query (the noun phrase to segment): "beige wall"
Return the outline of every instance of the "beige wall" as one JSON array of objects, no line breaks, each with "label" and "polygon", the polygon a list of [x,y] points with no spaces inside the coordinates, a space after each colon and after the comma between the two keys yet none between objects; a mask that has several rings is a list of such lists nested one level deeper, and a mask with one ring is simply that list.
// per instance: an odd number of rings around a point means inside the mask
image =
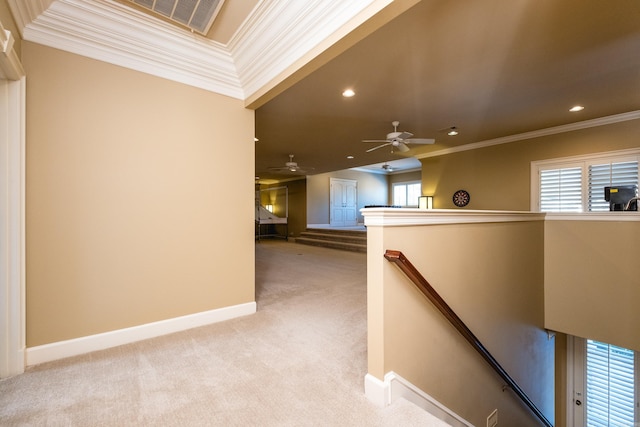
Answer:
[{"label": "beige wall", "polygon": [[530,165],[532,161],[640,147],[640,119],[527,140],[441,156],[423,159],[422,182],[423,194],[434,194],[434,208],[455,208],[452,201],[452,196],[455,191],[461,189],[467,190],[471,197],[468,209],[512,210],[530,210]]},{"label": "beige wall", "polygon": [[542,221],[529,222],[435,225],[397,227],[368,226],[368,277],[369,373],[381,379],[389,371],[396,372],[476,426],[485,425],[487,416],[497,407],[501,426],[537,426],[535,419],[511,392],[503,392],[501,379],[415,287],[394,265],[382,259],[387,248],[402,251],[461,318],[504,368],[519,384],[549,419],[553,420],[554,406],[554,341],[549,339],[544,329],[543,292],[543,263],[544,225]]},{"label": "beige wall", "polygon": [[[640,326],[640,276],[638,270],[638,261],[640,257],[640,219],[636,221],[547,221],[545,232],[545,323],[548,328],[573,335],[597,340],[640,351],[640,337],[638,333]],[[620,215],[636,215],[632,213],[620,213]]]},{"label": "beige wall", "polygon": [[[27,346],[30,347],[254,301],[253,197],[254,181],[254,113],[243,107],[243,102],[184,85],[24,41],[22,58],[27,74],[27,272]],[[224,161],[232,151],[234,162]]]}]

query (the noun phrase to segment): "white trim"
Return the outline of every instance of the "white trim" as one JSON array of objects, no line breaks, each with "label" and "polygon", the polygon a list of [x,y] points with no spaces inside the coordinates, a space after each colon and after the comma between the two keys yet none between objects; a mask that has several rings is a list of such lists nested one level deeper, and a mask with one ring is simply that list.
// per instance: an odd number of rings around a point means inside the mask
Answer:
[{"label": "white trim", "polygon": [[239,77],[248,99],[255,96],[276,79],[282,80],[297,70],[351,32],[378,12],[390,4],[392,0],[325,0],[323,1],[278,1],[262,2],[255,12],[245,23],[244,27],[234,35],[228,46],[235,60]]},{"label": "white trim", "polygon": [[374,376],[368,373],[365,375],[364,382],[365,396],[372,402],[378,406],[383,407],[387,406],[391,404],[390,385]]},{"label": "white trim", "polygon": [[179,317],[94,335],[27,348],[26,353],[27,366],[36,365],[42,363],[110,348],[139,341],[186,330],[197,327],[215,323],[234,318],[256,313],[256,302],[252,302]]},{"label": "white trim", "polygon": [[62,50],[243,100],[255,95],[267,85],[283,79],[297,70],[391,3],[391,0],[354,0],[347,2],[336,0],[318,2],[292,1],[260,1],[235,34],[227,45],[193,33],[114,0],[25,0],[25,3],[9,0],[9,4],[25,40]]},{"label": "white trim", "polygon": [[369,373],[365,377],[365,394],[368,399],[379,406],[388,406],[398,399],[403,398],[413,403],[435,417],[449,424],[453,427],[473,427],[473,425],[436,400],[436,399],[424,392],[404,378],[392,371],[384,375],[384,382]]},{"label": "white trim", "polygon": [[581,163],[596,160],[618,161],[619,158],[624,161],[626,157],[631,157],[640,155],[640,148],[630,148],[632,149],[627,149],[602,152],[573,156],[532,161],[531,166],[546,166],[563,165],[567,163]]},{"label": "white trim", "polygon": [[34,20],[50,6],[53,0],[6,0],[10,8],[21,36],[23,36],[25,27]]},{"label": "white trim", "polygon": [[233,60],[224,45],[194,34],[112,0],[57,0],[24,29],[24,39],[47,46],[171,80],[239,99],[245,99]]},{"label": "white trim", "polygon": [[562,133],[606,125],[621,122],[640,119],[640,110],[609,116],[543,129],[502,137],[445,149],[422,154],[415,155],[416,159],[421,159],[440,156],[459,152],[466,151],[530,139]]},{"label": "white trim", "polygon": [[576,393],[575,386],[575,351],[574,336],[570,335],[566,335],[567,339],[566,344],[566,395],[565,393],[566,423],[566,427],[574,427],[575,412],[574,395]]},{"label": "white trim", "polygon": [[405,226],[447,224],[480,223],[505,222],[538,221],[544,220],[546,214],[533,212],[519,211],[462,210],[448,209],[439,209],[427,210],[415,208],[365,208],[360,210],[361,213],[364,217],[364,222],[365,226]]},{"label": "white trim", "polygon": [[[589,213],[588,208],[589,203],[588,196],[588,170],[590,165],[597,163],[608,163],[632,161],[640,161],[640,148],[627,149],[573,156],[532,161],[530,164],[530,209],[535,212],[540,212],[540,177],[541,171],[549,169],[582,168],[582,178],[583,194],[582,207],[585,213]],[[583,216],[576,219],[586,219]],[[627,215],[632,212],[626,212]]]},{"label": "white trim", "polygon": [[[25,195],[25,77],[18,80],[2,80],[0,84],[0,230],[0,319],[0,379],[24,372],[26,332],[25,317],[25,233],[24,225]],[[21,72],[21,66],[14,71]]]},{"label": "white trim", "polygon": [[551,221],[596,221],[625,222],[640,222],[640,211],[610,211],[606,212],[596,212],[574,213],[546,213],[546,220]]}]

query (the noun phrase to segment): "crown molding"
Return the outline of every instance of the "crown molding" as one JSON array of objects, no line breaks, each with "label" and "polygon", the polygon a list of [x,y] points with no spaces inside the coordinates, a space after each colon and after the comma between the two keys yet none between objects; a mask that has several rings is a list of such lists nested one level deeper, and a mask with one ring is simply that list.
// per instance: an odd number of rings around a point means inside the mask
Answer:
[{"label": "crown molding", "polygon": [[514,142],[529,139],[595,127],[621,122],[640,119],[640,110],[630,112],[567,124],[539,130],[497,138],[445,149],[422,154],[414,155],[418,159],[422,159],[450,154],[458,152],[473,150],[486,147]]},{"label": "crown molding", "polygon": [[110,0],[57,0],[24,29],[24,39],[33,42],[193,86],[239,99],[244,98],[233,60],[224,45],[186,31]]},{"label": "crown molding", "polygon": [[392,0],[354,0],[347,2],[336,0],[299,1],[295,0],[261,1],[232,38],[227,46],[174,26],[113,0],[8,0],[25,40],[201,88],[235,98],[245,100],[278,78],[292,73],[392,2]]},{"label": "crown molding", "polygon": [[13,48],[14,46],[14,38],[11,32],[5,29],[0,22],[0,79],[16,80],[20,80],[25,74],[24,70],[18,56]]},{"label": "crown molding", "polygon": [[32,22],[50,6],[53,0],[7,0],[8,5],[16,22],[17,28],[22,38],[24,35],[24,28]]},{"label": "crown molding", "polygon": [[393,0],[351,0],[347,2],[339,0],[309,1],[283,0],[277,1],[262,1],[231,39],[228,45],[229,50],[234,58],[240,80],[248,99],[269,85],[275,85],[274,80],[283,80],[377,13],[390,4]]}]

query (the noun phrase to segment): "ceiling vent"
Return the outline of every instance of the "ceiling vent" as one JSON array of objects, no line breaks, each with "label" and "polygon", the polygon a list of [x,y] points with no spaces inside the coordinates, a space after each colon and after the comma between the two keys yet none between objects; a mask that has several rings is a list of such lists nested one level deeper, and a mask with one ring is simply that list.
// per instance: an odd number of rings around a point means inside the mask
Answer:
[{"label": "ceiling vent", "polygon": [[210,28],[224,1],[225,0],[128,0],[145,8],[201,34],[206,35]]}]

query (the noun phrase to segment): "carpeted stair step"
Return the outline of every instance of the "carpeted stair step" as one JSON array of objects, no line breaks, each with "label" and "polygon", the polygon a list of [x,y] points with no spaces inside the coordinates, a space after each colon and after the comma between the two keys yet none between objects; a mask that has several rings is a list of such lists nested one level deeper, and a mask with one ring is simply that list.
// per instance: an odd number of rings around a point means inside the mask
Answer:
[{"label": "carpeted stair step", "polygon": [[367,248],[365,244],[359,244],[342,242],[338,241],[322,240],[307,238],[303,237],[299,237],[295,239],[296,243],[304,244],[313,246],[317,246],[335,249],[347,250],[350,251],[366,253]]},{"label": "carpeted stair step", "polygon": [[323,240],[328,241],[349,243],[362,244],[366,245],[366,234],[362,233],[358,235],[345,234],[345,235],[334,233],[310,232],[301,232],[300,237],[312,239],[317,240]]},{"label": "carpeted stair step", "polygon": [[298,243],[310,245],[365,253],[367,245],[366,231],[362,230],[317,229],[307,229],[307,231],[303,232],[294,240]]}]

